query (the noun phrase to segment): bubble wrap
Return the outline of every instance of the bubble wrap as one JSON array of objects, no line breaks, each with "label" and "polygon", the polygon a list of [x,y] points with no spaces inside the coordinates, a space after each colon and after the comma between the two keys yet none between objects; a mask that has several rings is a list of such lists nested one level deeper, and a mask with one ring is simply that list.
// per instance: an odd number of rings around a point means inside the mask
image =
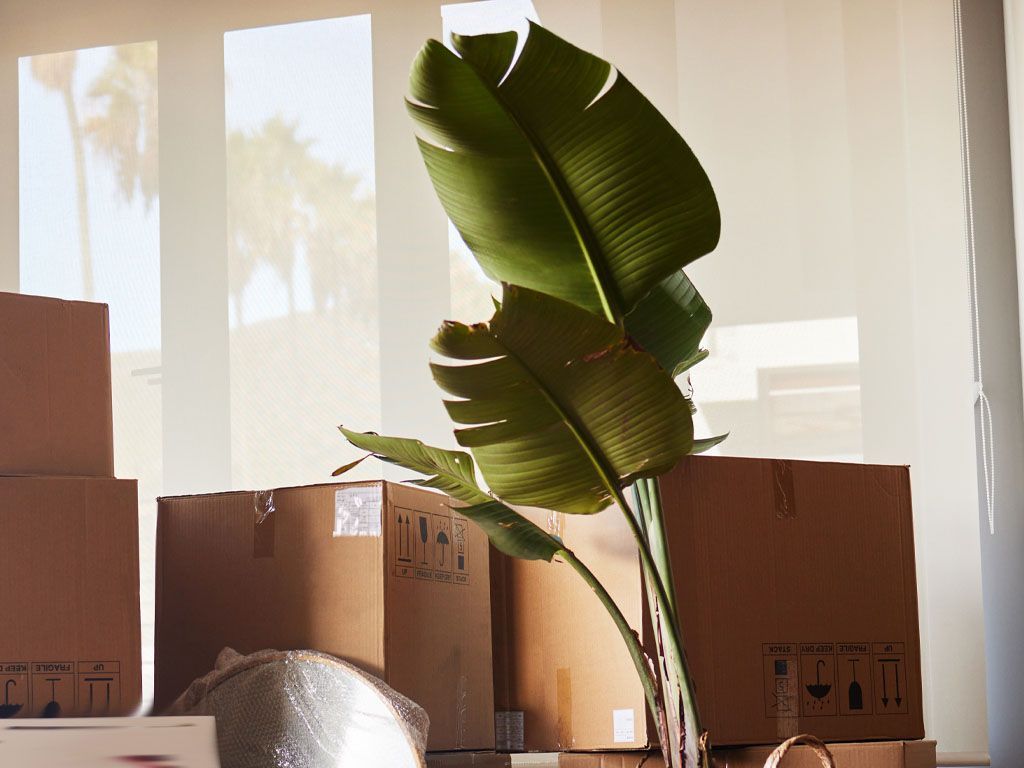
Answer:
[{"label": "bubble wrap", "polygon": [[369,766],[384,768],[423,768],[429,721],[424,709],[375,678],[344,661],[315,651],[262,651],[245,657],[227,648],[219,655],[215,670],[192,684],[172,706],[167,715],[211,715],[215,717],[222,768],[341,768]]}]

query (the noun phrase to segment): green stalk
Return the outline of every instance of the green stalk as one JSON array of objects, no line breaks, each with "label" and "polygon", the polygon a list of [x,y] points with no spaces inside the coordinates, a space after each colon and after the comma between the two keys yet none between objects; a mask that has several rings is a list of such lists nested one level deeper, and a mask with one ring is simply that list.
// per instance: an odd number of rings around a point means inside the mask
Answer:
[{"label": "green stalk", "polygon": [[661,591],[669,601],[662,612],[662,617],[668,619],[668,627],[672,642],[667,649],[677,678],[674,685],[665,687],[676,688],[682,699],[684,724],[686,728],[685,741],[692,741],[696,746],[699,765],[711,765],[702,737],[703,733],[693,681],[685,654],[681,626],[679,622],[669,549],[664,522],[660,486],[657,479],[641,479],[634,486],[645,524],[648,544],[663,587]]},{"label": "green stalk", "polygon": [[663,732],[667,725],[664,708],[659,701],[656,681],[649,666],[638,635],[632,628],[613,599],[596,577],[584,563],[578,559],[571,550],[563,549],[557,553],[590,587],[610,615],[624,640],[642,683],[647,702],[658,723],[659,734]]},{"label": "green stalk", "polygon": [[[686,715],[689,714],[693,733],[687,732],[686,739],[698,743],[702,731],[692,692],[692,682],[689,676],[683,651],[681,632],[675,617],[674,603],[670,602],[665,584],[651,552],[644,530],[647,516],[642,510],[639,515],[634,515],[620,488],[613,484],[606,484],[607,488],[619,505],[635,539],[640,554],[648,589],[654,588],[656,606],[660,607],[658,615],[661,620],[660,627],[669,631],[660,633],[663,644],[668,636],[662,652],[667,654],[677,681],[681,681],[681,687],[687,691],[684,697],[684,728],[686,724]],[[661,513],[659,496],[656,516],[660,519]],[[675,705],[670,709],[666,705],[666,711],[675,711]],[[704,761],[698,756],[698,767]],[[662,544],[667,554],[667,542]],[[646,490],[650,500],[650,486]]]}]

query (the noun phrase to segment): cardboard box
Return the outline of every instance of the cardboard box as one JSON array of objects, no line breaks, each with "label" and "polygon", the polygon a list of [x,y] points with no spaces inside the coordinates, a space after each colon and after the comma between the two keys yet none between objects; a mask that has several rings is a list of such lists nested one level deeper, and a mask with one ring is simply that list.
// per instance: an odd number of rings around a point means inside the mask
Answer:
[{"label": "cardboard box", "polygon": [[224,646],[245,653],[271,648],[280,650],[315,649],[345,659],[378,677],[425,708],[430,718],[430,749],[494,749],[493,702],[487,537],[480,530],[450,509],[448,497],[412,486],[374,482],[324,485],[160,499],[157,534],[155,699],[158,711],[179,696],[194,679],[208,672]]},{"label": "cardboard box", "polygon": [[[641,752],[516,754],[472,753],[443,753],[426,755],[428,768],[531,768],[664,768],[664,763],[659,752]],[[835,759],[836,768],[936,768],[936,743],[932,741],[904,741],[900,742],[846,743],[828,745]],[[715,751],[713,758],[714,768],[762,768],[775,747],[764,746]],[[808,747],[798,746],[790,749],[779,768],[821,768],[821,762]]]},{"label": "cardboard box", "polygon": [[[828,744],[837,768],[936,768],[936,743],[932,741],[897,741],[892,742]],[[660,753],[636,753],[590,754],[561,754],[556,764],[561,768],[665,768]],[[715,768],[762,768],[773,750],[773,745],[726,750],[714,750],[713,763]],[[797,746],[790,750],[780,763],[780,768],[822,768],[821,760],[807,747]]]},{"label": "cardboard box", "polygon": [[[919,637],[909,472],[903,467],[690,456],[661,481],[684,637],[704,723],[716,745],[772,744],[807,731],[831,741],[923,738]],[[599,750],[644,747],[655,740],[644,711],[640,687],[619,635],[593,595],[565,565],[506,560],[495,565],[495,594],[506,593],[506,603],[495,602],[495,627],[506,627],[494,644],[504,678],[496,682],[498,710],[523,710],[526,750]],[[639,627],[643,602],[640,572],[626,525],[616,510],[593,517],[554,516],[563,538],[608,587],[633,626]]]},{"label": "cardboard box", "polygon": [[[936,741],[893,741],[889,742],[847,743],[832,743],[827,745],[835,760],[836,768],[936,768]],[[773,747],[747,747],[742,749],[716,750],[713,761],[715,768],[763,768],[765,761],[772,752]],[[821,762],[807,746],[796,746],[783,758],[780,768],[821,768]]]},{"label": "cardboard box", "polygon": [[5,626],[0,634],[0,715],[14,716],[131,714],[138,708],[141,696],[141,671],[137,491],[136,481],[95,478],[52,478],[0,477],[0,612]]},{"label": "cardboard box", "polygon": [[102,304],[68,301],[0,292],[0,424],[0,475],[113,476],[113,441],[108,307]]},{"label": "cardboard box", "polygon": [[[525,750],[542,752],[579,749],[635,749],[649,746],[644,695],[631,660],[613,622],[590,588],[564,563],[511,559],[492,549],[492,583],[496,720],[509,719],[508,712],[522,712],[521,742]],[[537,524],[561,538],[585,561],[614,599],[633,628],[641,629],[644,612],[638,557],[628,527],[617,509],[590,516],[552,514],[530,510],[521,510]]]},{"label": "cardboard box", "polygon": [[427,768],[509,768],[511,764],[511,755],[492,752],[436,752],[426,754]]}]

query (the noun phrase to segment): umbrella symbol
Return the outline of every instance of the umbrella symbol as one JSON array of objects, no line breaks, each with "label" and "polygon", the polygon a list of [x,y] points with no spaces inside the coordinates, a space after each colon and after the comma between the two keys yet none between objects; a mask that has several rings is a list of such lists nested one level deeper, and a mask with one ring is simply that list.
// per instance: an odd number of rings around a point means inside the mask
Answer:
[{"label": "umbrella symbol", "polygon": [[828,683],[822,683],[820,679],[820,674],[821,668],[827,664],[823,659],[819,659],[816,664],[816,683],[804,686],[810,695],[819,701],[825,699],[831,691],[832,685]]},{"label": "umbrella symbol", "polygon": [[446,548],[449,544],[449,538],[444,530],[440,530],[436,537],[436,541],[441,547],[440,566],[444,568],[445,562],[445,554]]},{"label": "umbrella symbol", "polygon": [[5,700],[3,705],[0,705],[0,719],[6,719],[14,717],[21,709],[23,705],[16,703],[11,703],[9,696],[10,689],[12,685],[17,686],[15,679],[8,679],[5,684],[4,688]]}]

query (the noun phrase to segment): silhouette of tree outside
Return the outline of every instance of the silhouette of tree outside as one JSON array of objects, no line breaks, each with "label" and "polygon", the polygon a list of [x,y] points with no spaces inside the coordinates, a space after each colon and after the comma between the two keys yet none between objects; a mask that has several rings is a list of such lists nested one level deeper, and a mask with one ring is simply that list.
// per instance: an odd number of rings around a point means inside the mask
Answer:
[{"label": "silhouette of tree outside", "polygon": [[159,194],[158,173],[157,50],[155,45],[127,45],[114,48],[110,61],[88,89],[88,97],[103,110],[87,118],[84,127],[85,133],[97,153],[111,164],[116,175],[119,189],[125,201],[131,202],[138,193],[142,196],[148,210]]},{"label": "silhouette of tree outside", "polygon": [[327,162],[312,154],[313,140],[298,138],[298,124],[274,115],[253,132],[231,131],[227,138],[228,254],[234,325],[245,324],[244,290],[261,264],[269,266],[287,289],[289,316],[297,313],[295,279],[298,260],[304,257],[309,270],[314,310],[321,313],[343,305],[354,316],[371,316],[370,310],[376,311],[376,297],[363,290],[369,270],[375,270],[376,237],[374,204],[371,196],[360,197],[357,192],[360,179],[337,164]]}]

